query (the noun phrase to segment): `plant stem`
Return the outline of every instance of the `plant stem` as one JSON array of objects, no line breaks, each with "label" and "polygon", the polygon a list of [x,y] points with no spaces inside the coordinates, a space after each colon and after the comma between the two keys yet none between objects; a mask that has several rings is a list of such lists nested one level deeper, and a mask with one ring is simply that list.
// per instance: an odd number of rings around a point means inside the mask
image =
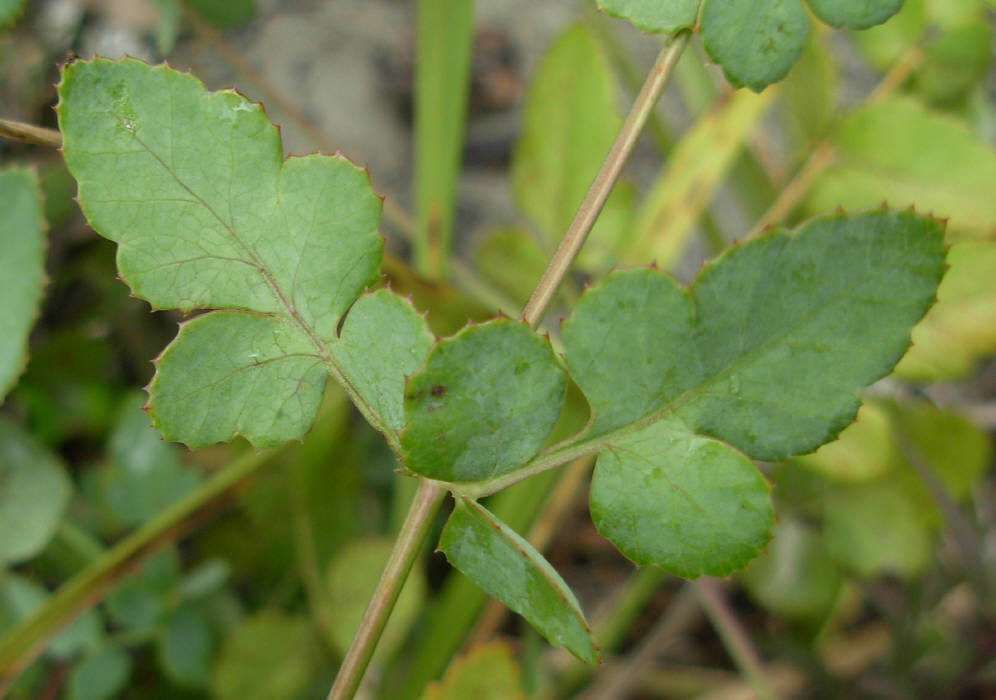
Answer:
[{"label": "plant stem", "polygon": [[0,640],[0,698],[21,672],[43,652],[53,637],[80,614],[100,601],[115,583],[132,571],[148,556],[166,544],[179,539],[230,500],[248,479],[271,461],[276,451],[251,452],[241,457],[214,475],[194,492],[165,510],[109,550],[90,566],[72,578],[31,615],[9,630]]},{"label": "plant stem", "polygon": [[689,33],[683,32],[675,36],[661,51],[611,148],[544,273],[521,314],[521,319],[533,327],[537,325],[571,264],[581,248],[600,211],[636,142],[652,110],[665,86],[682,51],[687,44]]},{"label": "plant stem", "polygon": [[328,696],[328,700],[348,700],[355,695],[394,605],[431,525],[433,518],[446,492],[437,484],[427,479],[420,479],[419,487],[407,516],[399,532],[389,559]]},{"label": "plant stem", "polygon": [[0,136],[7,139],[31,143],[38,145],[59,148],[63,142],[59,131],[12,120],[0,119]]},{"label": "plant stem", "polygon": [[704,610],[710,619],[724,646],[745,678],[759,700],[775,700],[776,696],[767,678],[758,652],[741,624],[730,609],[717,580],[705,577],[694,582],[693,585]]}]

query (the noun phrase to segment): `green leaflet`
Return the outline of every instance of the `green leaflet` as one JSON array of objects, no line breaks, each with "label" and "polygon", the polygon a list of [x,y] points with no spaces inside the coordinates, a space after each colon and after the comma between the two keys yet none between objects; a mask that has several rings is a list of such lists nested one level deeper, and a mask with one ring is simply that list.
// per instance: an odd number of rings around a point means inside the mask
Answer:
[{"label": "green leaflet", "polygon": [[[616,92],[608,59],[585,27],[576,24],[563,32],[547,52],[534,77],[524,103],[522,132],[511,163],[511,178],[516,201],[524,213],[535,222],[546,245],[552,249],[568,226],[608,151],[621,124],[616,105]],[[609,207],[621,206],[610,199]],[[591,236],[599,237],[597,227]]]},{"label": "green leaflet", "polygon": [[39,186],[34,172],[20,167],[0,171],[0,254],[0,281],[4,302],[0,307],[0,401],[17,380],[26,360],[28,336],[38,312],[44,282],[45,228]]},{"label": "green leaflet", "polygon": [[707,574],[722,576],[746,566],[767,544],[774,521],[767,483],[750,460],[716,440],[695,436],[679,418],[665,418],[639,431],[611,442],[599,458],[590,491],[590,513],[596,528],[636,564],[661,564],[670,571],[687,579]]},{"label": "green leaflet", "polygon": [[[615,272],[583,296],[563,329],[568,367],[592,406],[593,418],[586,439],[605,446],[594,476],[592,511],[596,524],[620,549],[642,563],[652,562],[687,575],[725,575],[762,549],[771,520],[766,484],[756,475],[752,484],[744,471],[747,461],[719,442],[701,443],[688,433],[720,439],[754,459],[776,460],[810,451],[836,436],[856,415],[859,389],[889,372],[907,348],[910,330],[931,304],[944,267],[943,225],[909,212],[879,211],[856,216],[836,215],[814,220],[793,234],[776,229],[725,253],[704,269],[688,292],[654,268]],[[699,469],[716,470],[734,480],[741,493],[733,500],[713,494],[680,457],[682,448],[697,454]],[[739,534],[727,549],[713,549],[710,559],[682,549],[685,533],[695,526],[698,539],[707,532]],[[680,492],[690,518],[708,519],[709,525],[692,525],[644,502],[652,490]],[[616,522],[637,513],[649,522]]]},{"label": "green leaflet", "polygon": [[645,31],[673,33],[693,26],[702,0],[599,0],[598,6],[609,15],[630,20],[634,26]]},{"label": "green leaflet", "polygon": [[0,565],[25,561],[39,554],[56,532],[72,492],[71,482],[60,460],[40,445],[13,423],[0,419]]},{"label": "green leaflet", "polygon": [[468,327],[456,335],[440,342],[431,352],[424,368],[409,379],[405,394],[405,406],[408,423],[400,438],[406,466],[417,474],[445,481],[475,481],[489,479],[512,471],[536,454],[552,430],[563,404],[566,390],[566,377],[552,351],[548,340],[537,335],[525,324],[505,319],[498,319],[487,323]]},{"label": "green leaflet", "polygon": [[848,27],[854,29],[865,29],[882,23],[901,9],[904,0],[807,0],[810,7],[815,15],[828,24],[835,27]]},{"label": "green leaflet", "polygon": [[402,429],[405,421],[403,399],[406,379],[422,366],[435,341],[424,320],[415,310],[410,301],[398,297],[385,289],[361,296],[351,309],[344,323],[339,342],[331,346],[334,359],[391,429],[398,431]]},{"label": "green leaflet", "polygon": [[756,0],[750,3],[739,0],[707,0],[702,13],[702,41],[709,55],[722,66],[727,79],[736,87],[746,86],[757,92],[784,77],[800,55],[809,33],[809,21],[799,0]]},{"label": "green leaflet", "polygon": [[[701,6],[701,34],[704,45],[711,57],[721,65],[727,78],[736,87],[748,87],[757,92],[783,78],[801,53],[809,31],[809,21],[800,0],[756,0],[749,2],[738,0],[598,0],[599,7],[610,15],[626,19],[642,30],[672,34],[694,26]],[[861,29],[882,23],[901,8],[904,0],[808,0],[813,13],[828,24]]]},{"label": "green leaflet", "polygon": [[439,545],[450,563],[480,587],[523,616],[551,643],[565,648],[580,659],[589,663],[598,662],[598,649],[591,637],[590,630],[574,596],[558,574],[534,547],[476,502],[459,498],[442,534]]},{"label": "green leaflet", "polygon": [[[95,230],[118,243],[118,265],[123,280],[155,307],[231,309],[203,315],[186,324],[158,362],[156,375],[150,387],[150,413],[166,437],[196,447],[242,435],[260,447],[299,437],[312,425],[328,373],[341,382],[366,418],[395,445],[404,375],[420,365],[428,348],[427,330],[410,305],[380,293],[356,303],[358,315],[342,338],[337,337],[339,322],[364,288],[378,280],[382,242],[376,231],[381,207],[365,172],[340,157],[310,156],[283,161],[279,134],[259,107],[232,91],[208,93],[195,77],[128,59],[118,62],[99,60],[71,63],[64,68],[58,111],[67,165],[78,181],[80,205]],[[399,324],[410,347],[395,340],[363,356],[354,350],[375,325]]]},{"label": "green leaflet", "polygon": [[938,216],[950,217],[949,228],[952,235],[990,237],[996,232],[996,199],[992,195],[991,183],[996,181],[996,151],[981,141],[963,124],[944,115],[928,110],[910,98],[894,97],[880,102],[868,104],[850,114],[831,136],[838,158],[814,184],[807,198],[806,209],[813,213],[841,206],[848,208],[875,206],[885,201],[894,206],[915,205]]}]

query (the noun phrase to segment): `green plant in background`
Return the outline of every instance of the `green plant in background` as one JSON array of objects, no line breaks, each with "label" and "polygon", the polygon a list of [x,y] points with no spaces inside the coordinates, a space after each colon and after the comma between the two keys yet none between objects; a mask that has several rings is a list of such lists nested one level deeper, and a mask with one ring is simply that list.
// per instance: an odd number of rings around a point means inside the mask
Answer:
[{"label": "green plant in background", "polygon": [[[646,120],[667,80],[695,69],[678,62],[693,29],[732,83],[762,90],[800,64],[783,89],[783,101],[831,105],[832,71],[801,2],[769,2],[752,9],[712,0],[700,2],[603,2],[605,11],[670,36],[624,122],[614,112],[611,69],[598,40],[580,25],[567,30],[551,49],[526,100],[523,136],[511,167],[517,203],[539,229],[538,243],[516,228],[493,234],[477,254],[486,265],[497,253],[536,271],[537,285],[487,272],[506,294],[528,300],[518,321],[498,315],[437,340],[415,303],[379,284],[386,260],[378,230],[381,208],[367,174],[339,155],[283,159],[279,135],[260,107],[233,91],[210,92],[193,76],[130,59],[74,61],[63,68],[58,113],[64,156],[90,226],[117,243],[117,270],[135,294],[158,309],[197,310],[157,360],[147,410],[164,437],[197,449],[241,436],[257,447],[277,446],[315,429],[327,443],[307,442],[287,459],[294,543],[313,620],[270,611],[255,615],[228,638],[213,670],[210,661],[234,614],[228,564],[213,558],[181,576],[174,548],[148,561],[141,576],[115,587],[103,611],[123,631],[105,638],[103,621],[92,610],[59,638],[90,622],[54,659],[83,653],[67,686],[75,698],[113,696],[132,673],[124,646],[154,639],[162,672],[180,687],[210,687],[217,697],[294,697],[305,693],[322,667],[321,645],[345,655],[330,697],[353,696],[447,491],[455,502],[438,547],[467,578],[528,620],[543,637],[587,662],[598,661],[599,643],[571,590],[515,523],[530,520],[519,482],[538,483],[538,508],[554,467],[596,458],[589,503],[594,526],[630,560],[687,578],[729,575],[755,561],[743,578],[748,591],[773,612],[819,626],[837,609],[847,575],[921,574],[942,519],[956,534],[968,577],[982,597],[991,587],[978,542],[957,507],[990,459],[986,437],[958,415],[907,402],[868,403],[853,426],[861,389],[894,370],[917,379],[967,371],[996,341],[970,322],[992,316],[992,289],[984,281],[994,219],[977,180],[996,160],[966,129],[905,99],[874,97],[839,121],[829,116],[793,127],[810,159],[761,220],[772,222],[796,209],[871,208],[884,198],[952,214],[949,237],[962,235],[948,257],[943,222],[907,209],[818,216],[794,229],[766,229],[715,257],[686,288],[655,266],[603,272],[616,261],[676,265],[698,218],[716,228],[706,207],[730,171],[765,168],[740,146],[773,98],[736,94],[697,124],[672,151],[672,162],[634,213],[632,185],[611,190]],[[13,564],[63,545],[90,566],[52,599],[13,572],[5,579],[12,629],[0,641],[0,682],[9,682],[64,624],[111,588],[126,565],[185,526],[273,457],[250,452],[204,481],[179,467],[171,447],[155,440],[129,397],[108,446],[109,463],[90,473],[82,488],[99,517],[81,528],[62,520],[70,489],[64,467],[13,423],[9,427],[11,484],[23,483],[27,461],[52,464],[46,511],[13,488],[0,516],[29,523],[26,535],[7,529]],[[416,256],[418,271],[440,279],[459,265],[449,254],[472,15],[447,15],[447,2],[420,2]],[[390,553],[381,540],[343,547],[358,519],[328,508],[351,499],[358,487],[322,472],[325,461],[345,458],[346,398],[383,439],[382,469],[397,465],[418,490],[396,485]],[[0,357],[17,375],[41,283],[41,208],[32,177],[12,169],[12,199],[24,211],[7,230],[35,248],[12,267],[29,303],[12,307],[10,340]],[[830,25],[864,29],[898,12],[900,3],[813,3],[810,11]],[[397,696],[419,693],[454,650],[442,634],[416,659]],[[422,579],[415,573],[401,598],[404,609],[377,660],[383,665],[416,612]],[[770,694],[768,683],[718,618],[716,624],[757,693]],[[565,276],[590,231],[595,244],[578,262],[600,278],[579,296]],[[355,604],[386,560],[367,613],[342,622],[338,607]],[[536,331],[554,298],[571,312],[554,338]],[[91,532],[118,532],[148,522],[108,552]],[[777,525],[768,481],[752,460],[781,463],[773,473]],[[455,666],[434,697],[467,683]],[[445,45],[430,40],[442,15],[452,22]],[[950,148],[964,155],[952,169],[937,166]],[[501,651],[466,663],[509,664]],[[474,616],[476,602],[440,597]],[[710,587],[702,587],[704,605],[717,616]],[[868,544],[868,530],[898,538]],[[278,651],[257,659],[260,639]],[[457,645],[467,629],[450,624]],[[28,503],[31,522],[16,514]]]}]

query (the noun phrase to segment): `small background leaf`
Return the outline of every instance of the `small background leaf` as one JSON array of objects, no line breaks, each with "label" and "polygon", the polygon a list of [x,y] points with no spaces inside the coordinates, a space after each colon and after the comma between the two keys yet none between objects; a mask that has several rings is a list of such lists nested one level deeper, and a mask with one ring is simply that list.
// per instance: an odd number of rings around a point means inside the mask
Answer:
[{"label": "small background leaf", "polygon": [[468,653],[455,658],[440,681],[433,682],[426,689],[421,700],[466,700],[472,698],[476,700],[526,700],[521,687],[519,666],[515,663],[511,648],[501,640],[473,647]]},{"label": "small background leaf", "polygon": [[211,687],[213,696],[219,700],[298,700],[308,687],[319,662],[317,652],[320,647],[307,618],[290,616],[273,610],[265,610],[246,619],[226,637],[217,663],[214,668]]},{"label": "small background leaf", "polygon": [[72,492],[71,482],[61,461],[13,423],[0,418],[0,563],[17,563],[30,559],[39,553],[51,539],[60,523]]},{"label": "small background leaf", "polygon": [[842,583],[842,578],[818,531],[795,519],[782,517],[774,529],[771,542],[762,556],[753,561],[741,577],[749,593],[766,608],[791,618],[821,622],[829,615],[837,600]]},{"label": "small background leaf", "polygon": [[86,656],[77,663],[70,672],[66,682],[67,695],[70,700],[109,700],[119,695],[127,684],[132,670],[131,660],[126,651],[118,647],[108,646]]},{"label": "small background leaf", "polygon": [[563,647],[583,661],[594,664],[598,659],[598,649],[591,637],[590,630],[574,596],[559,575],[535,548],[478,504],[459,498],[441,537],[439,546],[451,564],[481,588],[527,619],[551,644]]},{"label": "small background leaf", "polygon": [[[19,167],[0,171],[0,249],[3,253],[0,257],[0,290],[5,301],[0,307],[0,402],[16,381],[26,361],[28,336],[38,314],[44,278],[45,243],[44,234],[45,227],[38,181],[33,172]],[[3,23],[3,9],[0,5],[0,27]]]},{"label": "small background leaf", "polygon": [[[325,580],[329,617],[333,624],[330,630],[333,644],[344,653],[349,647],[390,555],[393,545],[392,539],[367,538],[353,541],[338,552],[326,571]],[[406,633],[420,611],[426,596],[426,583],[418,566],[412,568],[393,610],[389,621],[378,644],[375,660],[382,660],[391,656],[404,641]]]},{"label": "small background leaf", "polygon": [[810,190],[806,204],[807,211],[814,213],[838,207],[853,208],[877,206],[884,201],[895,207],[914,205],[939,217],[948,217],[951,235],[986,237],[996,233],[996,202],[988,185],[996,180],[996,152],[978,139],[962,124],[948,117],[931,112],[908,98],[894,97],[864,106],[847,116],[831,137],[840,161],[827,169]]}]

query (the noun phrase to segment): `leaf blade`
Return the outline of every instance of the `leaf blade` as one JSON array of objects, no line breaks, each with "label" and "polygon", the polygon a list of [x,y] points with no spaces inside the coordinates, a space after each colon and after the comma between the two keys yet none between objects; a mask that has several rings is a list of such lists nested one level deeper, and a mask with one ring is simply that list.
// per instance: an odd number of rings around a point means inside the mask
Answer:
[{"label": "leaf blade", "polygon": [[573,594],[550,564],[526,541],[477,503],[459,498],[438,544],[450,563],[480,587],[523,616],[552,644],[563,647],[583,661],[597,663],[598,649],[591,637],[589,628]]},{"label": "leaf blade", "polygon": [[535,334],[526,324],[505,318],[468,328],[436,345],[422,370],[410,378],[405,393],[405,408],[409,423],[400,437],[406,466],[418,474],[445,481],[477,481],[491,478],[513,471],[536,453],[549,435],[559,415],[566,391],[566,378],[550,347],[549,341]]},{"label": "leaf blade", "polygon": [[721,65],[728,80],[736,87],[748,87],[757,92],[784,77],[801,53],[809,32],[809,21],[798,0],[763,0],[746,4],[735,0],[710,0],[705,3],[701,18],[703,43],[709,55]]},{"label": "leaf blade", "polygon": [[743,567],[761,552],[769,540],[774,518],[769,487],[751,461],[715,440],[697,436],[679,419],[666,419],[611,443],[598,459],[592,483],[590,505],[592,519],[601,534],[611,540],[623,554],[639,565],[656,564],[686,579],[704,575],[725,576]]}]

